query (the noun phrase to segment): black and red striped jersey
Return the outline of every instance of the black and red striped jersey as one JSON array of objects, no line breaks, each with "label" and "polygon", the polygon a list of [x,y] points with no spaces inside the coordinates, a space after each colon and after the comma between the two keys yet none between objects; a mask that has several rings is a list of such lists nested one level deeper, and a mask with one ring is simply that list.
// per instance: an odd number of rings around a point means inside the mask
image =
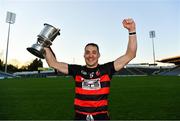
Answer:
[{"label": "black and red striped jersey", "polygon": [[95,115],[105,113],[109,112],[108,111],[108,97],[110,89],[110,81],[115,71],[113,63],[115,62],[110,62],[105,64],[99,65],[95,68],[87,68],[86,66],[74,65],[68,65],[69,76],[70,75],[72,75],[74,77],[75,83],[75,96],[74,103],[75,111],[78,113],[88,115],[88,114]]}]

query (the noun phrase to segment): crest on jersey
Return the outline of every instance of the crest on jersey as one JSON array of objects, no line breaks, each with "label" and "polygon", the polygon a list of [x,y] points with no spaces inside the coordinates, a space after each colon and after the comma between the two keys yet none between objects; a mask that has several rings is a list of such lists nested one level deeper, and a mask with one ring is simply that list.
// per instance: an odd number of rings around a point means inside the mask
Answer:
[{"label": "crest on jersey", "polygon": [[90,78],[93,78],[94,76],[94,72],[91,72],[89,75]]},{"label": "crest on jersey", "polygon": [[97,90],[101,88],[100,79],[101,78],[96,78],[98,79],[84,79],[84,81],[82,83],[82,88],[88,90]]},{"label": "crest on jersey", "polygon": [[86,75],[87,75],[87,72],[83,70],[81,70],[81,74]]},{"label": "crest on jersey", "polygon": [[100,71],[98,69],[96,72],[96,76],[100,76]]}]

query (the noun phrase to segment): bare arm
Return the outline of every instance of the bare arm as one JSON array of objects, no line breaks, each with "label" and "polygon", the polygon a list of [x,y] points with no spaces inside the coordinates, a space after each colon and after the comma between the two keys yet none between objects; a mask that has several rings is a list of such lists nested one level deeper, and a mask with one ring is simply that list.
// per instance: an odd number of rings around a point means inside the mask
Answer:
[{"label": "bare arm", "polygon": [[45,57],[46,61],[50,67],[51,67],[65,74],[68,74],[68,64],[67,63],[59,62],[58,62],[53,54],[50,49],[51,48],[44,48],[45,50]]},{"label": "bare arm", "polygon": [[[126,53],[118,58],[114,61],[114,67],[116,71],[119,71],[121,69],[127,64],[134,58],[135,58],[137,49],[137,39],[136,34],[132,34],[134,35],[129,35],[129,40],[127,48]],[[125,19],[124,18],[123,23],[124,28],[128,29],[129,33],[134,32],[136,32],[135,22],[131,19]]]}]

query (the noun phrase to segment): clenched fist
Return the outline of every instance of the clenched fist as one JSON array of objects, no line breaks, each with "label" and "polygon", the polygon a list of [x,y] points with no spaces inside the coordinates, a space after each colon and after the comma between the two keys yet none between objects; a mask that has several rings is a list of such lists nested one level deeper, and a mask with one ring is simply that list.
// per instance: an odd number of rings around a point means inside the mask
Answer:
[{"label": "clenched fist", "polygon": [[136,30],[136,28],[134,20],[130,18],[126,19],[124,19],[122,23],[123,23],[124,28],[128,29],[129,32],[135,32]]}]

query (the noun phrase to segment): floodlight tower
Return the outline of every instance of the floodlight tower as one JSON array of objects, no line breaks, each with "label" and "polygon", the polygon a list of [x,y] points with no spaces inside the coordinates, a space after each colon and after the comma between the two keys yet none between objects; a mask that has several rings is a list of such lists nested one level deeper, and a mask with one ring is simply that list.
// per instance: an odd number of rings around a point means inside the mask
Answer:
[{"label": "floodlight tower", "polygon": [[7,73],[7,66],[8,52],[9,41],[10,31],[10,25],[15,23],[16,14],[11,12],[7,12],[6,21],[6,23],[9,23],[8,32],[7,42],[6,53],[5,67],[5,73]]},{"label": "floodlight tower", "polygon": [[155,53],[154,44],[155,32],[154,30],[150,31],[149,34],[150,38],[152,38],[152,42],[153,50],[153,56],[154,66],[155,64]]}]

